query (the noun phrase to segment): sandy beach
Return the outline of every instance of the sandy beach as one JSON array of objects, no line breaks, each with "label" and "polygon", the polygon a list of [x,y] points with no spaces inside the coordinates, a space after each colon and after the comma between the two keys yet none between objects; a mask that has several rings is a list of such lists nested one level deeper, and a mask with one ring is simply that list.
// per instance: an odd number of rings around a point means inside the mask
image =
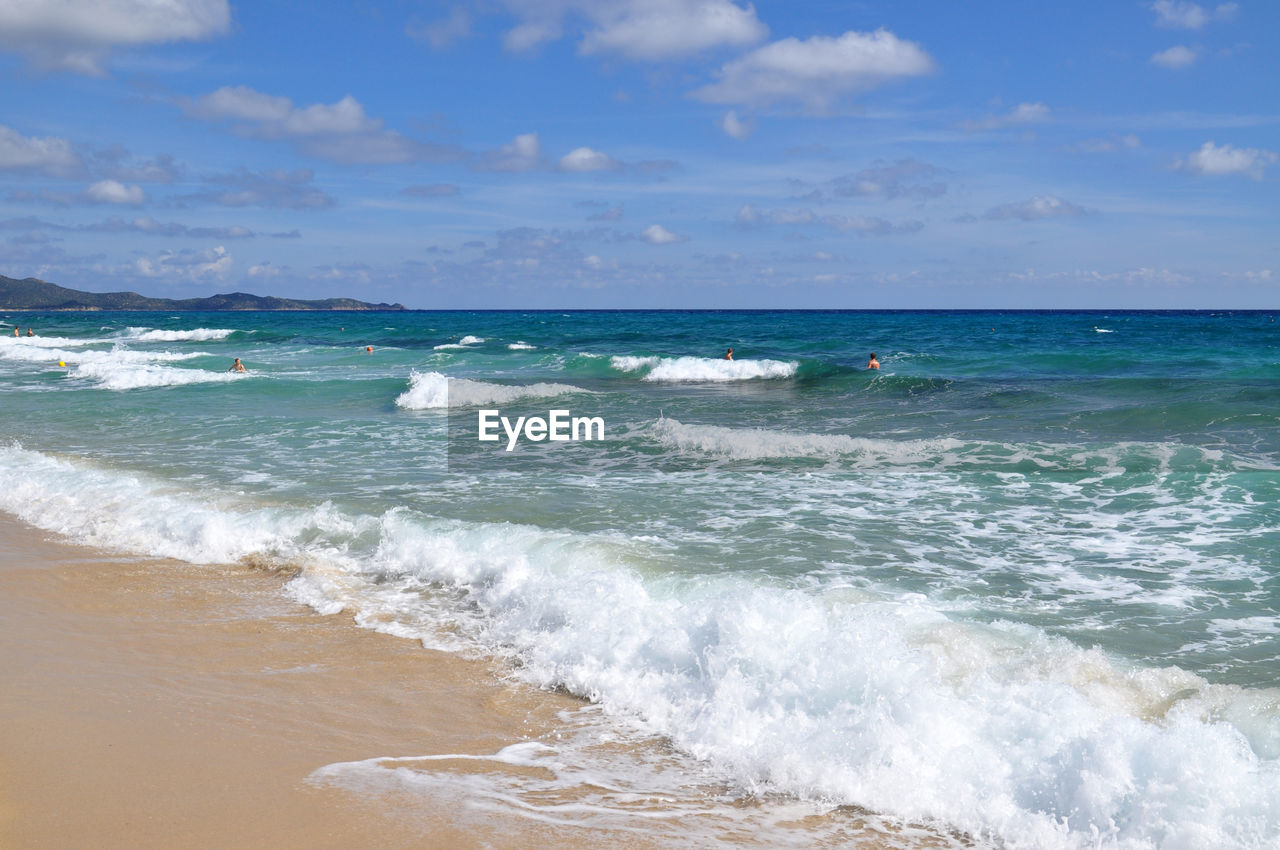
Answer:
[{"label": "sandy beach", "polygon": [[211,847],[492,846],[573,845],[583,834],[559,834],[522,818],[459,819],[456,812],[415,805],[410,814],[396,815],[352,793],[305,783],[311,771],[332,762],[403,753],[485,753],[548,731],[558,710],[580,706],[576,700],[499,683],[485,665],[422,649],[418,644],[354,628],[344,616],[323,617],[284,598],[279,577],[237,567],[209,568],[169,561],[123,561],[89,549],[48,541],[39,533],[6,518],[0,520],[0,740],[0,843],[4,847]]},{"label": "sandy beach", "polygon": [[[629,796],[622,819],[600,804],[596,787],[535,794],[537,804],[518,814],[490,806],[472,807],[455,792],[434,796],[424,788],[366,793],[307,780],[323,766],[379,756],[465,754],[447,770],[475,777],[485,772],[537,776],[538,769],[465,759],[526,741],[553,740],[582,701],[502,681],[487,663],[424,649],[417,643],[356,628],[345,615],[323,616],[285,597],[282,576],[239,566],[201,566],[166,560],[132,560],[55,540],[10,518],[0,516],[0,742],[0,848],[99,848],[579,847],[760,846],[773,843],[763,825],[807,846],[885,847],[883,826],[846,809],[815,817],[812,806],[733,798],[721,789],[687,788],[688,798]],[[940,846],[936,834],[897,835],[891,846]],[[653,746],[636,761],[662,760]]]}]

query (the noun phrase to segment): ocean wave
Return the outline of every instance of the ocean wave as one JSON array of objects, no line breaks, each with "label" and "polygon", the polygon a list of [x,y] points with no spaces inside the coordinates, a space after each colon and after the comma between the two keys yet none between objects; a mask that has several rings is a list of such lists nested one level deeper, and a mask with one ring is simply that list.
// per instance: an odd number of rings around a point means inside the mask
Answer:
[{"label": "ocean wave", "polygon": [[[0,355],[12,359],[21,359],[20,352],[35,349],[64,348],[77,348],[87,346],[113,343],[115,340],[107,338],[74,338],[45,336],[19,337],[0,335]],[[10,352],[19,352],[19,354],[10,354]]]},{"label": "ocean wave", "polygon": [[116,391],[142,388],[181,386],[202,383],[223,383],[247,379],[250,374],[198,369],[180,368],[145,362],[126,364],[113,359],[108,361],[90,361],[71,366],[70,377],[91,380],[103,388]]},{"label": "ocean wave", "polygon": [[55,363],[60,360],[75,364],[84,363],[125,366],[150,363],[182,361],[207,355],[198,352],[139,351],[117,346],[108,350],[72,350],[51,346],[0,346],[0,359],[32,363]]},{"label": "ocean wave", "polygon": [[485,342],[485,338],[472,335],[465,335],[456,343],[448,343],[436,345],[432,348],[435,350],[452,350],[465,349]]},{"label": "ocean wave", "polygon": [[116,391],[150,387],[177,386],[200,383],[216,383],[244,379],[247,375],[215,370],[180,368],[163,364],[179,362],[207,356],[204,352],[180,352],[136,350],[118,345],[106,350],[79,349],[33,346],[0,346],[0,359],[53,366],[60,361],[66,364],[68,378],[86,380],[102,388]]},{"label": "ocean wave", "polygon": [[850,455],[870,456],[878,460],[911,463],[934,459],[962,448],[968,444],[952,438],[900,441],[835,434],[799,433],[765,429],[744,429],[719,426],[685,424],[671,418],[661,418],[650,428],[650,435],[663,445],[685,451],[692,451],[748,460],[772,458],[829,458]]},{"label": "ocean wave", "polygon": [[233,329],[199,328],[188,330],[167,330],[151,329],[143,327],[129,327],[120,336],[126,339],[149,342],[199,341],[223,340],[237,331]]},{"label": "ocean wave", "polygon": [[787,378],[795,374],[798,363],[764,359],[752,360],[729,360],[688,356],[678,357],[638,356],[614,356],[610,358],[611,367],[620,371],[642,373],[644,381],[695,382],[715,382],[760,379]]},{"label": "ocean wave", "polygon": [[509,343],[507,347],[510,350],[535,350],[536,346],[521,342]]},{"label": "ocean wave", "polygon": [[551,397],[574,393],[586,393],[590,391],[572,385],[541,382],[529,385],[504,385],[462,378],[449,377],[437,372],[415,372],[410,375],[410,387],[396,399],[397,406],[406,409],[426,409],[508,403],[517,399]]},{"label": "ocean wave", "polygon": [[[443,626],[460,628],[477,646],[511,658],[520,677],[599,701],[610,715],[669,738],[678,748],[731,774],[742,788],[789,793],[950,826],[978,839],[1013,848],[1273,847],[1280,836],[1280,690],[1216,685],[1179,668],[1134,668],[1026,625],[955,622],[920,594],[898,594],[890,587],[853,592],[847,586],[788,588],[733,574],[694,577],[653,571],[653,554],[636,541],[511,524],[437,519],[399,507],[376,516],[347,514],[331,505],[263,508],[176,493],[161,481],[12,447],[0,448],[0,507],[35,525],[91,544],[190,561],[283,560],[302,569],[288,587],[296,597],[324,612],[346,611],[364,626],[437,643]],[[423,584],[449,590],[432,601]],[[443,607],[413,610],[409,598]]]}]

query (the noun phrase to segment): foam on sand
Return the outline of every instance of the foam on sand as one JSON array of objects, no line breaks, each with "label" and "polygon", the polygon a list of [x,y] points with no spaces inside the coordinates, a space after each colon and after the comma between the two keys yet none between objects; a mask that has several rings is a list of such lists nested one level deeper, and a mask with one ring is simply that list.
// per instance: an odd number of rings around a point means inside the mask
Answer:
[{"label": "foam on sand", "polygon": [[787,378],[795,374],[798,363],[764,359],[728,360],[687,356],[679,357],[637,356],[613,356],[610,360],[612,367],[621,371],[641,373],[644,381],[693,382],[714,382],[762,379]]},{"label": "foam on sand", "polygon": [[398,407],[412,410],[508,403],[517,399],[551,397],[575,393],[586,393],[590,391],[571,385],[541,382],[529,385],[504,385],[462,378],[449,377],[437,372],[415,372],[410,375],[410,387],[395,400]]}]

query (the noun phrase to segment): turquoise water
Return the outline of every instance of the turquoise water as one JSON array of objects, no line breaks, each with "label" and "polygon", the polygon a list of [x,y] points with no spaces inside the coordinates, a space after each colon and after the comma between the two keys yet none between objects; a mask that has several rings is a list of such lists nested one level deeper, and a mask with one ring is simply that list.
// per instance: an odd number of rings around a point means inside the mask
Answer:
[{"label": "turquoise water", "polygon": [[[362,624],[444,647],[508,657],[519,676],[596,700],[613,720],[656,734],[745,789],[763,789],[940,824],[1009,846],[1274,846],[1280,835],[1280,331],[1271,313],[733,312],[450,312],[361,314],[11,314],[7,322],[36,328],[37,338],[0,338],[0,432],[10,440],[0,462],[10,484],[0,506],[43,528],[116,549],[202,561],[265,559],[299,567],[289,591],[321,611],[349,611]],[[470,438],[479,409],[532,413],[557,408],[606,421],[605,440],[502,450]],[[223,371],[240,356],[249,374]],[[874,350],[884,368],[864,368]]]}]

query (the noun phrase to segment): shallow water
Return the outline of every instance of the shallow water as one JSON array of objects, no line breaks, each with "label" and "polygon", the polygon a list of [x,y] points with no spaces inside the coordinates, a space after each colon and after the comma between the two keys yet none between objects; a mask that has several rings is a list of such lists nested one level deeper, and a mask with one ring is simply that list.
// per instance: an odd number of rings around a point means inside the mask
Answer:
[{"label": "shallow water", "polygon": [[[657,734],[731,788],[852,806],[911,823],[925,821],[1016,847],[1264,847],[1280,840],[1280,331],[1267,313],[664,313],[64,314],[9,316],[38,338],[0,337],[0,408],[2,507],[34,524],[97,545],[200,562],[252,558],[302,569],[289,590],[322,611],[348,610],[363,624],[446,648],[506,656],[519,677],[588,697],[626,734]],[[603,442],[480,445],[467,430],[488,407],[525,415],[560,408],[606,421]],[[225,372],[235,356],[251,369],[245,376]],[[884,368],[864,369],[873,349]]]}]

